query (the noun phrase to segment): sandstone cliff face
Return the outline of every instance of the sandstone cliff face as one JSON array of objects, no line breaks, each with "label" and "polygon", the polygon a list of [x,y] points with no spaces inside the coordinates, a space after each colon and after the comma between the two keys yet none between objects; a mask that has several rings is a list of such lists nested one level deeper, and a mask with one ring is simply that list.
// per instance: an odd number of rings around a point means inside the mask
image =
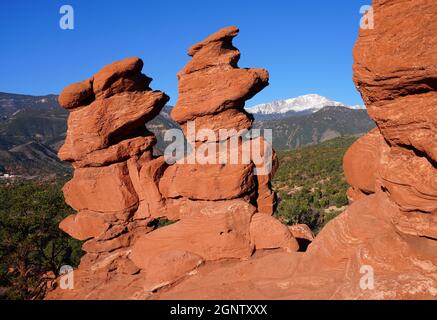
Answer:
[{"label": "sandstone cliff face", "polygon": [[[156,115],[168,99],[163,93],[149,89],[151,79],[141,74],[142,60],[132,58],[117,62],[104,68],[91,78],[66,88],[59,98],[61,105],[71,111],[67,140],[60,152],[61,158],[72,162],[76,170],[73,178],[64,188],[66,200],[78,213],[64,220],[59,226],[76,239],[86,240],[83,248],[87,252],[75,274],[75,290],[57,290],[49,293],[48,298],[99,299],[356,299],[432,299],[437,297],[437,118],[437,49],[435,42],[437,3],[433,0],[374,0],[375,29],[361,31],[354,52],[354,80],[377,127],[355,143],[344,157],[344,172],[351,187],[348,193],[351,203],[348,209],[324,228],[315,239],[306,225],[286,227],[272,217],[276,201],[270,182],[278,165],[274,151],[271,159],[272,171],[256,176],[253,171],[264,165],[251,158],[248,163],[237,164],[226,161],[215,164],[189,162],[193,154],[185,155],[172,164],[153,156],[154,135],[145,129],[144,124]],[[207,144],[209,152],[239,136],[239,143],[226,151],[213,154],[221,160],[229,153],[241,155],[247,143],[269,144],[261,138],[240,139],[253,122],[243,108],[245,101],[268,85],[268,73],[263,69],[238,69],[239,51],[231,44],[238,31],[236,27],[221,30],[195,45],[188,52],[192,59],[179,73],[179,97],[171,116],[181,125],[193,147],[205,140],[202,136],[189,137],[189,122],[194,121],[197,129],[211,129],[213,133]],[[178,222],[156,229],[156,219],[164,217]],[[229,136],[219,136],[220,129],[236,129]],[[305,252],[297,252],[300,245],[311,243]]]}]

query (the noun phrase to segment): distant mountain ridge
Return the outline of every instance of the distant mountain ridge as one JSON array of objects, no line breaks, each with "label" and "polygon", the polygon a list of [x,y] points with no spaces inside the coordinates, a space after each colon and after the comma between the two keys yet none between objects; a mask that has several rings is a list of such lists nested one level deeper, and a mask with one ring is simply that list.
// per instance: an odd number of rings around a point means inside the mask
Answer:
[{"label": "distant mountain ridge", "polygon": [[[0,92],[0,169],[0,174],[4,172],[15,175],[20,175],[29,177],[33,176],[53,174],[60,176],[68,175],[72,172],[70,164],[60,161],[57,156],[57,152],[62,145],[66,136],[68,111],[60,107],[57,100],[58,95],[34,96]],[[164,134],[167,129],[179,127],[170,119],[169,114],[171,107],[166,106],[157,117],[147,124],[147,128],[156,134],[158,142],[154,149],[161,151],[165,150]]]},{"label": "distant mountain ridge", "polygon": [[6,172],[12,173],[16,175],[23,175],[28,177],[45,175],[46,176],[55,176],[53,175],[63,176],[67,175],[71,172],[71,168],[69,164],[59,160],[55,151],[46,145],[33,141],[31,141],[8,150],[0,150],[0,163],[3,168],[7,168]]},{"label": "distant mountain ridge", "polygon": [[41,109],[45,110],[50,109],[54,110],[59,108],[59,105],[57,101],[57,95],[51,94],[43,96],[37,96],[7,93],[0,92],[0,118],[8,117],[12,115],[16,112],[20,112],[21,110],[30,108],[35,109]]},{"label": "distant mountain ridge", "polygon": [[316,112],[300,116],[295,116],[279,119],[263,121],[255,121],[254,127],[262,129],[273,129],[273,145],[275,149],[281,150],[298,148],[307,145],[314,145],[341,136],[354,136],[363,134],[375,127],[374,121],[369,118],[366,110],[358,110],[336,106],[326,106]]},{"label": "distant mountain ridge", "polygon": [[348,106],[343,103],[331,100],[317,94],[310,94],[284,100],[278,100],[268,103],[257,105],[250,108],[246,108],[246,111],[252,114],[256,120],[265,120],[280,119],[292,116],[299,116],[314,113],[328,106],[334,106],[343,107],[356,110],[365,109],[365,107],[360,105],[352,106]]},{"label": "distant mountain ridge", "polygon": [[[65,138],[68,112],[59,106],[56,95],[36,96],[6,93],[0,93],[0,167],[3,172],[27,176],[44,175],[51,173],[58,175],[68,175],[72,172],[70,165],[59,160],[56,155]],[[347,108],[338,103],[333,106],[324,106],[329,99],[321,99],[317,96],[306,100],[319,103],[307,104],[307,109],[301,105],[293,110],[278,107],[270,109],[278,112],[270,114],[265,114],[266,118],[260,117],[255,113],[254,128],[268,128],[273,129],[273,146],[277,149],[291,149],[310,144],[314,144],[344,135],[356,135],[364,133],[374,127],[374,123],[369,119],[366,110],[355,110],[351,108]],[[147,124],[147,128],[157,136],[157,144],[155,148],[158,152],[163,152],[168,142],[163,141],[166,129],[180,128],[170,117],[171,106],[166,106],[157,117]]]}]

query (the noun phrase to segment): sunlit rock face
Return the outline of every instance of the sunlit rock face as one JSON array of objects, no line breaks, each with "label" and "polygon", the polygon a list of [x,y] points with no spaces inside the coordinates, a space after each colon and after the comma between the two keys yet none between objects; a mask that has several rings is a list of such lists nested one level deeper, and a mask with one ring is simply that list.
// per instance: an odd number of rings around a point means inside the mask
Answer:
[{"label": "sunlit rock face", "polygon": [[[247,164],[202,164],[185,162],[194,155],[185,155],[175,163],[167,163],[164,158],[153,156],[154,135],[144,128],[144,124],[155,116],[168,100],[166,94],[149,89],[151,79],[141,74],[142,62],[137,58],[126,59],[105,67],[91,78],[66,88],[59,98],[61,105],[70,111],[69,126],[66,142],[60,152],[60,158],[72,162],[76,170],[73,179],[64,186],[66,201],[79,212],[65,219],[59,226],[74,238],[83,240],[86,253],[75,273],[75,286],[73,290],[56,289],[48,293],[47,299],[437,299],[437,170],[436,164],[437,96],[436,90],[437,68],[436,20],[437,2],[433,0],[374,0],[374,29],[361,30],[354,51],[354,80],[377,127],[362,137],[349,149],[344,158],[345,176],[351,187],[347,193],[352,203],[343,213],[329,223],[315,238],[306,225],[298,225],[288,228],[272,217],[277,201],[270,182],[278,166],[276,155],[272,153],[272,170],[260,176],[253,173],[261,165],[252,159]],[[253,119],[243,110],[244,102],[267,85],[269,76],[264,69],[238,69],[239,52],[231,43],[238,32],[237,28],[228,26],[190,48],[188,53],[192,58],[179,74],[179,97],[171,116],[188,133],[188,122],[193,121],[199,129],[212,129],[213,139],[207,143],[213,146],[228,140],[217,135],[220,129],[249,129]],[[166,218],[177,222],[157,229],[157,218]],[[245,147],[243,142],[231,150],[239,155]],[[195,146],[204,141],[200,138],[189,141]]]},{"label": "sunlit rock face", "polygon": [[[152,176],[143,175],[140,184],[140,171],[155,165],[160,160],[153,157],[153,147],[157,141],[154,134],[146,130],[145,124],[159,114],[169,98],[165,93],[152,90],[149,86],[151,79],[141,73],[143,63],[141,59],[132,57],[107,65],[89,79],[69,86],[58,96],[60,105],[69,110],[67,137],[59,152],[59,157],[63,160],[71,162],[75,170],[73,178],[63,188],[66,202],[79,213],[62,220],[60,228],[73,237],[85,241],[82,248],[86,253],[82,259],[79,268],[75,272],[75,290],[71,291],[72,297],[80,299],[91,298],[117,297],[113,290],[124,277],[132,277],[132,281],[140,270],[129,258],[131,247],[138,235],[150,232],[154,229],[150,212],[161,199],[156,200],[153,193],[156,182]],[[64,298],[64,291],[58,289],[49,294],[57,298]],[[107,280],[114,278],[108,287],[102,284]],[[92,291],[92,286],[96,286],[96,292]]]},{"label": "sunlit rock face", "polygon": [[[322,257],[332,265],[349,255],[347,263],[357,267],[344,269],[349,275],[360,279],[359,268],[364,265],[372,266],[375,273],[375,288],[371,290],[354,290],[352,286],[343,285],[337,296],[342,297],[375,298],[431,298],[437,295],[437,190],[437,168],[436,164],[437,140],[437,46],[435,40],[437,21],[431,12],[437,13],[437,2],[428,0],[410,1],[380,1],[373,2],[374,20],[374,29],[362,30],[354,49],[354,81],[364,100],[370,116],[379,127],[359,139],[347,152],[344,159],[345,175],[351,187],[348,193],[353,203],[347,211],[325,228],[318,237],[307,256],[314,260]],[[344,254],[335,255],[331,252],[335,247]]]},{"label": "sunlit rock face", "polygon": [[[262,164],[249,157],[247,163],[243,163],[242,159],[236,163],[232,162],[231,155],[241,156],[247,150],[246,146],[255,141],[261,146],[259,153],[263,153],[269,143],[261,137],[245,139],[240,139],[240,135],[252,126],[252,117],[244,111],[245,102],[268,85],[268,71],[261,69],[240,69],[237,64],[240,53],[233,45],[232,40],[240,31],[235,27],[228,27],[217,32],[191,47],[187,52],[192,58],[178,74],[179,86],[179,93],[177,102],[171,113],[171,117],[180,124],[195,151],[178,160],[164,171],[159,181],[159,192],[165,200],[165,208],[159,214],[179,220],[174,224],[140,237],[134,245],[132,251],[132,259],[137,266],[146,269],[154,255],[165,256],[165,252],[178,251],[186,251],[195,254],[203,259],[205,263],[226,259],[250,259],[255,249],[280,248],[290,251],[298,251],[299,245],[291,232],[272,216],[276,203],[276,197],[271,188],[271,180],[277,167],[277,160],[273,151],[271,155],[271,170],[262,175],[255,174],[255,169]],[[208,163],[202,163],[196,158],[202,142],[206,142],[208,152],[213,152]],[[211,134],[206,141],[200,135],[189,136],[189,125],[194,125],[196,131],[209,130]],[[220,135],[220,130],[234,129],[233,133],[225,136]],[[257,219],[258,215],[266,215],[266,220]],[[231,145],[231,139],[237,139],[237,145]],[[219,147],[225,143],[227,147],[224,151]]]},{"label": "sunlit rock face", "polygon": [[[344,162],[345,175],[351,187],[348,193],[352,203],[347,210],[329,223],[317,236],[304,253],[273,253],[262,256],[254,256],[246,263],[240,262],[199,273],[170,290],[160,293],[156,298],[169,299],[187,298],[270,299],[435,299],[437,295],[437,173],[436,169],[437,103],[436,81],[437,77],[437,45],[435,39],[437,4],[434,0],[374,0],[373,5],[374,29],[361,30],[354,51],[354,80],[363,97],[370,115],[379,127],[358,140],[345,155]],[[291,228],[296,237],[302,239],[298,232]]]},{"label": "sunlit rock face", "polygon": [[[242,140],[242,134],[252,127],[252,117],[244,111],[244,102],[268,85],[268,72],[262,69],[241,69],[237,66],[239,52],[232,44],[232,40],[238,33],[238,28],[230,27],[221,30],[191,48],[188,53],[193,58],[179,74],[179,99],[171,115],[187,133],[188,122],[194,123],[196,130],[209,129],[212,133],[211,140],[195,139],[189,140],[194,148],[206,141],[209,150],[216,149],[215,163],[197,163],[196,152],[189,153],[175,163],[169,163],[164,156],[154,157],[153,150],[156,140],[154,134],[146,130],[145,124],[156,116],[169,99],[163,92],[150,90],[151,79],[141,73],[143,64],[139,58],[129,58],[106,66],[91,78],[65,88],[59,98],[60,104],[70,111],[66,141],[59,153],[60,159],[72,162],[75,169],[73,178],[64,187],[65,201],[78,212],[61,222],[60,228],[76,239],[85,241],[82,248],[86,253],[75,273],[75,289],[67,292],[57,289],[48,294],[47,298],[101,299],[105,298],[140,299],[153,297],[154,292],[187,277],[204,264],[229,259],[250,259],[255,250],[277,249],[295,253],[300,247],[291,231],[272,216],[276,206],[276,196],[271,187],[271,180],[278,167],[277,157],[268,141],[259,136]],[[258,144],[261,159],[269,159],[269,170],[263,172],[267,164],[250,156],[244,164],[240,158],[252,141]],[[174,220],[172,224],[158,228],[159,219]],[[219,133],[221,129],[233,129],[232,133],[223,138]],[[229,143],[229,149],[219,151],[219,144]],[[236,154],[240,162],[233,163],[230,154]],[[238,142],[231,147],[231,139]],[[194,162],[184,161],[194,157]]]}]

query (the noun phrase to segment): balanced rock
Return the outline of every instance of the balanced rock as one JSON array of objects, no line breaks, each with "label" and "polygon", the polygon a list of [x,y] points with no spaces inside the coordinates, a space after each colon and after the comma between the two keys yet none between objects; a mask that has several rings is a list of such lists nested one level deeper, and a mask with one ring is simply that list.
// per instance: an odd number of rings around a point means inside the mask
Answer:
[{"label": "balanced rock", "polygon": [[93,79],[91,78],[71,85],[67,87],[63,90],[59,96],[58,101],[61,106],[68,110],[80,107],[86,105],[90,103],[94,100],[93,83]]},{"label": "balanced rock", "polygon": [[[272,268],[267,268],[264,257],[251,259],[247,267],[241,262],[202,271],[170,290],[161,293],[157,298],[176,299],[204,298],[209,299],[231,298],[318,299],[437,299],[437,243],[436,239],[437,189],[436,102],[437,48],[435,40],[437,2],[432,0],[373,0],[374,29],[362,29],[354,50],[354,80],[363,97],[370,116],[377,123],[377,128],[357,141],[344,156],[344,169],[347,180],[351,185],[347,195],[355,201],[345,211],[326,225],[308,247],[306,252],[287,258],[281,253],[277,253],[272,263],[293,260],[277,279],[271,275]],[[241,268],[248,269],[250,264],[250,270],[262,270],[253,278],[242,276]],[[297,227],[291,227],[293,233],[300,238]]]},{"label": "balanced rock", "polygon": [[260,213],[256,213],[252,218],[250,229],[250,234],[253,242],[256,249],[270,249],[283,248],[292,252],[298,251],[299,246],[294,236],[287,227],[272,216]]},{"label": "balanced rock", "polygon": [[[53,299],[155,299],[159,298],[248,299],[435,299],[437,295],[437,220],[436,113],[436,50],[435,39],[437,2],[433,0],[373,0],[374,29],[361,30],[354,52],[354,80],[364,99],[370,115],[377,125],[376,129],[359,139],[346,154],[344,160],[345,175],[351,187],[347,195],[354,201],[345,211],[326,225],[315,238],[307,227],[299,225],[288,228],[272,217],[276,200],[270,184],[279,163],[270,147],[263,149],[267,157],[249,157],[247,163],[217,162],[187,162],[194,154],[184,154],[175,164],[167,163],[165,157],[153,157],[153,135],[145,130],[144,123],[154,117],[168,100],[164,93],[150,91],[150,79],[141,74],[142,63],[136,57],[106,67],[89,79],[65,89],[59,102],[70,111],[69,128],[65,145],[59,153],[62,158],[72,162],[76,170],[73,178],[64,188],[66,199],[79,213],[63,220],[60,227],[74,237],[85,240],[83,248],[86,253],[75,273],[75,288],[71,290],[54,289],[47,297]],[[254,136],[245,141],[242,132],[222,137],[216,134],[222,129],[251,129],[252,118],[243,110],[244,102],[267,85],[269,76],[264,69],[238,69],[239,51],[231,44],[238,31],[236,27],[230,27],[221,30],[192,47],[188,52],[192,59],[179,74],[179,99],[171,115],[188,133],[190,120],[203,129],[212,129],[213,140],[187,137],[193,147],[206,146],[205,151],[220,159],[229,154],[244,155],[244,145],[258,141]],[[228,151],[215,153],[221,143],[228,143],[237,135],[239,143]],[[170,218],[174,222],[161,227],[158,218]],[[269,170],[263,171],[266,158],[270,158]]]},{"label": "balanced rock", "polygon": [[[159,179],[149,178],[151,174],[144,175],[141,168],[140,185],[144,185],[147,180],[159,188],[158,192],[154,192],[157,206],[151,216],[169,218],[177,222],[140,237],[134,244],[130,258],[145,273],[157,255],[165,258],[166,252],[187,252],[199,256],[204,262],[235,258],[248,259],[256,248],[260,250],[278,248],[288,251],[298,251],[299,245],[286,226],[272,217],[276,204],[276,197],[271,188],[271,181],[279,163],[270,143],[259,136],[242,137],[241,129],[250,129],[253,121],[244,110],[244,102],[268,84],[268,73],[261,69],[238,69],[237,64],[240,52],[232,45],[232,40],[238,33],[238,28],[230,27],[221,30],[191,48],[188,53],[193,58],[178,75],[179,83],[179,94],[177,103],[170,116],[181,125],[193,150],[158,172]],[[218,135],[220,130],[232,129],[228,135]],[[190,125],[194,125],[194,137],[191,136]],[[205,135],[198,134],[202,129]]]},{"label": "balanced rock", "polygon": [[[74,294],[80,298],[87,297],[96,286],[103,288],[108,278],[123,279],[128,275],[136,274],[140,271],[129,258],[130,248],[139,235],[143,235],[155,229],[150,212],[155,205],[154,198],[149,195],[158,190],[156,177],[151,173],[150,178],[156,185],[141,183],[140,172],[148,167],[153,167],[157,161],[153,155],[153,147],[157,139],[144,125],[158,114],[169,98],[161,91],[152,91],[149,87],[151,79],[141,73],[143,64],[140,58],[129,58],[106,66],[91,78],[67,87],[61,94],[59,98],[60,105],[69,110],[67,138],[59,153],[60,159],[72,162],[75,171],[72,179],[63,188],[66,202],[79,213],[68,217],[61,222],[60,228],[70,235],[77,239],[86,241],[82,248],[86,253],[81,262],[76,279],[77,290]],[[94,285],[90,286],[88,278],[93,279]],[[102,297],[108,296],[99,291]],[[113,280],[114,285],[119,280]]]},{"label": "balanced rock", "polygon": [[238,35],[239,30],[235,27],[229,27],[221,30],[192,47],[187,53],[193,58],[178,74],[179,84],[179,94],[177,103],[171,114],[172,118],[184,128],[186,123],[195,120],[197,128],[207,128],[215,131],[218,139],[218,129],[234,129],[238,131],[250,128],[252,124],[252,118],[244,109],[245,102],[268,85],[268,72],[263,69],[240,69],[237,65],[240,55],[239,51],[232,44],[232,39]]}]

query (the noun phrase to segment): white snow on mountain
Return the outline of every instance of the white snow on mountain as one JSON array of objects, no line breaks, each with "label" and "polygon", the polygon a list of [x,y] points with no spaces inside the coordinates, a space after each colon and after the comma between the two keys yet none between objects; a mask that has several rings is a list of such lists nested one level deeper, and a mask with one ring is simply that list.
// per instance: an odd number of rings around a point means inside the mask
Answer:
[{"label": "white snow on mountain", "polygon": [[316,112],[323,108],[327,106],[335,106],[346,107],[352,109],[364,109],[365,107],[360,105],[352,106],[348,106],[340,102],[334,101],[322,96],[315,94],[309,94],[285,100],[280,100],[269,103],[257,105],[251,108],[246,108],[246,111],[253,114],[271,115],[272,114],[284,114],[290,112],[300,112],[311,113]]},{"label": "white snow on mountain", "polygon": [[348,108],[356,110],[362,110],[366,109],[365,105],[355,105],[353,106],[347,106]]}]

